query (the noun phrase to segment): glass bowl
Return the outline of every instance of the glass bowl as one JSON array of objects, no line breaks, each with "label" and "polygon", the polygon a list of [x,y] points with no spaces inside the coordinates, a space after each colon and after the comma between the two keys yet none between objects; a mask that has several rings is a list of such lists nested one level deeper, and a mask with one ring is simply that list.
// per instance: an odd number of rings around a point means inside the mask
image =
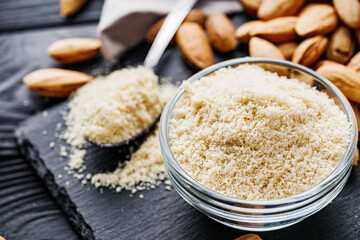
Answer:
[{"label": "glass bowl", "polygon": [[173,114],[174,106],[185,91],[181,86],[179,88],[166,105],[162,113],[160,123],[160,143],[164,159],[165,168],[171,182],[177,192],[191,205],[209,217],[221,223],[234,228],[251,231],[268,231],[283,228],[294,224],[319,211],[332,201],[339,193],[343,188],[350,174],[357,143],[358,133],[355,116],[350,104],[340,90],[329,81],[315,72],[303,66],[287,61],[264,58],[252,58],[248,57],[230,60],[219,63],[205,69],[199,72],[188,79],[190,83],[198,80],[202,77],[208,75],[221,68],[243,64],[255,64],[269,71],[276,72],[280,75],[290,78],[296,78],[313,86],[318,90],[326,93],[332,99],[346,115],[351,127],[349,134],[350,140],[343,158],[337,168],[324,180],[315,186],[308,190],[299,194],[286,198],[274,200],[263,200],[259,201],[243,200],[230,197],[217,193],[203,186],[188,175],[180,166],[172,154],[169,136],[170,120]]}]

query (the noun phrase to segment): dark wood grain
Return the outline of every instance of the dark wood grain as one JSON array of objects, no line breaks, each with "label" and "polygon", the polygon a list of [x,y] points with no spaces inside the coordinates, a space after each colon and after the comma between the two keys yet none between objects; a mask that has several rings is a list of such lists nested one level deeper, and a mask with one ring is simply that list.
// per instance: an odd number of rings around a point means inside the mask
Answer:
[{"label": "dark wood grain", "polygon": [[[53,234],[62,236],[68,239],[78,239],[77,235],[71,227],[56,203],[49,195],[39,179],[29,165],[21,155],[16,144],[15,137],[13,131],[15,126],[7,125],[2,125],[7,127],[0,132],[0,211],[1,215],[0,222],[0,234],[8,239],[22,239],[26,236],[33,236],[38,239],[49,237]],[[49,229],[54,229],[50,234]]]},{"label": "dark wood grain", "polygon": [[[0,35],[0,49],[1,53],[0,62],[0,217],[0,235],[10,239],[23,239],[27,237],[34,239],[79,239],[78,235],[68,221],[64,213],[19,151],[14,133],[15,128],[19,122],[39,111],[62,101],[63,99],[52,100],[47,98],[40,97],[28,90],[22,83],[22,77],[33,70],[45,67],[62,67],[46,55],[46,46],[55,40],[73,35],[91,37],[95,35],[96,24],[89,25],[54,28],[50,30],[44,29],[9,33]],[[98,62],[99,58],[82,64],[69,66],[74,68],[85,65],[89,71],[99,68],[105,69],[107,67]]]},{"label": "dark wood grain", "polygon": [[67,18],[61,17],[59,13],[59,0],[0,0],[0,32],[9,31],[20,30],[49,27],[65,25],[70,25],[88,23],[96,23],[99,19],[102,6],[104,1],[102,0],[89,0],[79,12]]}]

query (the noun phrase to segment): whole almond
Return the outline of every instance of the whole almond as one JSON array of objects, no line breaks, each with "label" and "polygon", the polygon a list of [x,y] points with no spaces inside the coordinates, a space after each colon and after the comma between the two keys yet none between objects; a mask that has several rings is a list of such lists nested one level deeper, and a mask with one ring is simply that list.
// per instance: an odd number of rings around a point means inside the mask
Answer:
[{"label": "whole almond", "polygon": [[353,161],[353,165],[356,166],[358,165],[359,157],[359,148],[356,148],[356,149]]},{"label": "whole almond", "polygon": [[270,20],[262,24],[258,24],[258,25],[250,30],[250,35],[253,36],[257,36],[276,43],[294,40],[298,38],[298,35],[296,34],[295,27],[298,17],[291,16],[289,17],[281,17]]},{"label": "whole almond", "polygon": [[99,53],[101,47],[101,43],[98,39],[86,38],[70,38],[66,39],[63,39],[55,42],[50,45],[47,49],[48,54],[53,58],[58,61],[64,63],[72,63],[79,62],[90,59],[95,56]]},{"label": "whole almond", "polygon": [[310,66],[318,60],[326,49],[326,48],[328,44],[328,39],[321,35],[319,35],[306,39],[299,44],[297,48],[296,48],[292,57],[293,62],[301,64],[305,66]]},{"label": "whole almond", "polygon": [[249,55],[252,57],[266,57],[271,58],[280,59],[284,60],[285,58],[279,48],[272,43],[264,39],[263,39],[256,37],[252,37],[249,42]]},{"label": "whole almond", "polygon": [[202,69],[214,64],[214,58],[212,49],[209,41],[205,32],[201,26],[197,23],[185,22],[180,27],[177,32],[175,36],[176,42],[182,54],[190,65],[198,69]]},{"label": "whole almond", "polygon": [[[206,19],[206,15],[205,14],[202,10],[196,9],[192,9],[188,14],[184,20],[184,22],[190,22],[199,23],[200,25],[204,25]],[[152,43],[155,39],[162,25],[165,20],[166,16],[162,18],[154,23],[147,31],[145,35],[145,37],[146,41]],[[172,41],[170,44],[171,44],[174,42]]]},{"label": "whole almond", "polygon": [[345,24],[349,27],[355,29],[360,28],[360,2],[357,0],[333,0],[333,3],[337,13],[344,24]]},{"label": "whole almond", "polygon": [[87,0],[60,0],[59,4],[60,6],[60,15],[64,17],[70,16],[71,15],[75,13],[85,4]]},{"label": "whole almond", "polygon": [[94,79],[94,77],[84,73],[76,71],[70,70],[61,69],[53,68],[47,69],[41,69],[30,73],[23,78],[23,82],[33,91],[41,95],[51,97],[67,97],[70,93],[86,83]]},{"label": "whole almond", "polygon": [[333,64],[337,64],[339,63],[331,60],[322,60],[320,61],[316,64],[315,69],[317,69],[325,65]]},{"label": "whole almond", "polygon": [[283,54],[286,60],[291,60],[292,57],[294,52],[298,45],[298,43],[296,42],[291,41],[289,42],[285,42],[278,45],[278,47]]},{"label": "whole almond", "polygon": [[145,35],[145,38],[147,42],[152,43],[155,39],[162,25],[165,20],[166,17],[164,17],[154,23],[147,31]]},{"label": "whole almond", "polygon": [[241,42],[247,44],[252,36],[250,34],[251,30],[264,23],[264,21],[260,20],[254,20],[252,21],[246,22],[236,29],[235,34],[236,38]]},{"label": "whole almond", "polygon": [[235,239],[236,240],[263,240],[256,234],[247,234],[245,235],[244,235],[240,237]]},{"label": "whole almond", "polygon": [[306,3],[323,3],[332,4],[332,0],[307,0]]},{"label": "whole almond", "polygon": [[351,35],[351,33],[350,29],[343,25],[340,25],[334,32],[331,36],[330,38],[329,45],[326,52],[326,58],[343,64],[347,63],[353,54],[354,52],[355,47],[355,43]]},{"label": "whole almond", "polygon": [[359,52],[353,56],[347,65],[349,67],[355,70],[355,71],[360,72],[360,52]]},{"label": "whole almond", "polygon": [[303,37],[308,37],[320,34],[326,34],[332,32],[336,27],[338,22],[338,18],[336,14],[335,9],[329,4],[313,3],[304,7],[300,13],[299,18],[297,22],[295,27],[297,34]]},{"label": "whole almond", "polygon": [[227,52],[232,50],[237,47],[237,41],[235,35],[235,29],[230,19],[226,15],[222,13],[217,11],[213,11],[208,17],[205,23],[205,27],[212,45],[215,49],[221,52]]},{"label": "whole almond", "polygon": [[316,70],[316,72],[328,79],[340,89],[348,99],[358,103],[360,102],[360,74],[354,70],[350,68],[340,64],[331,64],[329,65],[325,65]]},{"label": "whole almond", "polygon": [[206,18],[206,15],[202,10],[198,9],[192,9],[188,14],[184,20],[186,22],[192,22],[197,23],[203,26],[205,22]]},{"label": "whole almond", "polygon": [[246,13],[250,14],[252,16],[256,17],[258,9],[263,1],[264,0],[238,0],[243,7]]},{"label": "whole almond", "polygon": [[275,18],[285,16],[291,16],[297,13],[300,8],[302,7],[305,2],[305,0],[264,0],[261,4],[258,10],[257,15],[259,19],[266,20],[274,19]]}]

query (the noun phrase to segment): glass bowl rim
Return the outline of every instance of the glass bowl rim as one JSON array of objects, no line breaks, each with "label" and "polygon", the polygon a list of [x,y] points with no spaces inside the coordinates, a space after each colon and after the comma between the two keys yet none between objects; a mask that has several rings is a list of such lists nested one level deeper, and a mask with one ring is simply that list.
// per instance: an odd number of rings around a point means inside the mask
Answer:
[{"label": "glass bowl rim", "polygon": [[350,139],[343,157],[339,164],[329,176],[319,183],[311,188],[301,193],[285,198],[270,200],[247,200],[239,199],[221,194],[205,187],[186,173],[177,162],[172,154],[168,134],[170,115],[175,105],[186,90],[180,86],[171,97],[164,108],[160,118],[159,133],[159,137],[161,149],[166,162],[169,167],[169,171],[173,171],[185,179],[190,186],[210,197],[219,201],[226,202],[230,204],[236,205],[236,204],[253,206],[257,205],[268,206],[274,206],[288,204],[292,202],[299,202],[307,199],[315,195],[330,186],[333,181],[342,176],[343,170],[350,170],[355,152],[358,137],[357,124],[354,112],[348,100],[338,88],[331,82],[314,71],[301,65],[288,61],[269,58],[255,57],[245,57],[241,58],[237,58],[220,62],[198,72],[185,80],[191,83],[221,68],[228,67],[239,64],[252,63],[270,63],[285,66],[305,73],[313,77],[327,87],[339,101],[343,108],[350,124]]}]

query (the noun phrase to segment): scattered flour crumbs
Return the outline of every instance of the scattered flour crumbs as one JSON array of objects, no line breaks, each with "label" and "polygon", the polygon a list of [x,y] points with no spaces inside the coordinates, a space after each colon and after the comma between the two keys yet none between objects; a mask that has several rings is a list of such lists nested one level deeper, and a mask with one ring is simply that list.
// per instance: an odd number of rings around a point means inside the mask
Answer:
[{"label": "scattered flour crumbs", "polygon": [[[176,88],[170,84],[158,85],[158,78],[150,69],[140,66],[136,68],[128,68],[116,71],[105,77],[99,77],[77,90],[68,106],[70,111],[62,113],[66,124],[66,130],[60,135],[71,147],[69,158],[69,165],[65,170],[86,184],[88,179],[97,187],[108,187],[119,192],[123,189],[129,190],[133,193],[140,190],[153,188],[166,178],[158,137],[158,126],[154,131],[131,157],[129,161],[120,164],[114,172],[93,174],[84,174],[86,167],[84,163],[86,152],[87,139],[97,143],[110,143],[119,142],[129,139],[138,134],[156,120],[160,114],[162,108]],[[165,180],[166,188],[170,189],[170,181]],[[61,149],[62,155],[66,154],[66,149]]]},{"label": "scattered flour crumbs", "polygon": [[284,198],[306,191],[329,176],[337,166],[341,159],[349,140],[349,124],[345,116],[334,102],[325,94],[295,79],[287,79],[252,65],[244,65],[234,68],[226,68],[218,71],[213,75],[205,77],[191,84],[184,82],[185,93],[175,107],[170,129],[171,147],[175,157],[185,172],[204,186],[219,193],[236,198],[250,200],[268,200]]}]

